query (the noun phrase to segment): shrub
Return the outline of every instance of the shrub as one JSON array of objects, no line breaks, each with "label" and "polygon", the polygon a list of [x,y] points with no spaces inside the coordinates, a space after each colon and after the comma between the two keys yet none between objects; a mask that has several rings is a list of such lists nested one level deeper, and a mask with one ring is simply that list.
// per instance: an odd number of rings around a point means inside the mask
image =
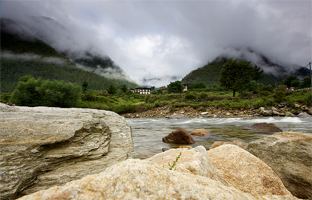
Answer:
[{"label": "shrub", "polygon": [[286,98],[284,97],[286,97],[285,92],[286,91],[284,91],[278,90],[280,91],[276,91],[273,96],[275,101],[275,102],[280,103],[283,101],[285,101]]},{"label": "shrub", "polygon": [[156,101],[155,104],[156,109],[157,107],[161,107],[159,106],[161,105],[159,101]]},{"label": "shrub", "polygon": [[208,97],[208,94],[204,92],[203,92],[199,94],[198,98],[200,99],[204,99]]},{"label": "shrub", "polygon": [[81,100],[90,101],[95,101],[96,99],[96,98],[95,94],[91,91],[88,91],[84,93],[81,98],[83,99]]},{"label": "shrub", "polygon": [[271,93],[268,91],[260,91],[259,94],[260,97],[266,97],[270,95]]},{"label": "shrub", "polygon": [[312,95],[311,94],[307,94],[307,96],[306,94],[302,102],[303,103],[308,106],[312,107]]},{"label": "shrub", "polygon": [[196,96],[192,93],[187,93],[184,98],[184,99],[188,100],[192,99],[196,99]]},{"label": "shrub", "polygon": [[145,95],[144,101],[145,103],[149,103],[150,99],[151,99],[151,95],[150,94],[146,94],[148,95]]},{"label": "shrub", "polygon": [[264,85],[258,88],[259,92],[264,91],[268,91],[266,92],[272,93],[274,89],[274,87],[272,86],[266,85]]},{"label": "shrub", "polygon": [[10,94],[6,93],[2,93],[0,97],[0,102],[6,103],[7,102],[8,102],[11,96]]}]

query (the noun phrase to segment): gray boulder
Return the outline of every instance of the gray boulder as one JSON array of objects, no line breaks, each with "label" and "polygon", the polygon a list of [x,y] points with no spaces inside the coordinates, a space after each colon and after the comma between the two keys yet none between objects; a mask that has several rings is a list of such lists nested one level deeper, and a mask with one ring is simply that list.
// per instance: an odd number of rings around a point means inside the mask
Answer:
[{"label": "gray boulder", "polygon": [[66,183],[83,177],[90,174],[95,174],[103,171],[108,167],[120,161],[135,157],[133,145],[131,128],[127,123],[124,118],[113,112],[100,110],[71,108],[67,109],[42,107],[11,107],[4,104],[0,104],[0,194],[0,199],[11,199],[55,186],[60,186]]},{"label": "gray boulder", "polygon": [[312,134],[297,133],[289,131],[287,132],[277,133],[269,136],[265,136],[260,139],[250,143],[248,146],[247,151],[258,157],[274,170],[274,171],[280,178],[284,184],[287,189],[295,196],[299,198],[306,199],[312,199]]}]

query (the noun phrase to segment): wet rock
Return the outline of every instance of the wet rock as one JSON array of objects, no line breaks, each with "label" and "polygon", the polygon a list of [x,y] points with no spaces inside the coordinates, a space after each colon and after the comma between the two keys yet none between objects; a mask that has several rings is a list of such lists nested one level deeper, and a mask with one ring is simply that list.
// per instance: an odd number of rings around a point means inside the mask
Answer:
[{"label": "wet rock", "polygon": [[130,159],[126,161],[118,163],[99,174],[91,175],[79,180],[71,182],[61,187],[55,187],[26,196],[18,200],[40,200],[63,199],[114,199],[118,200],[123,199],[148,199],[152,200],[165,199],[213,199],[218,200],[224,199],[247,200],[258,200],[262,199],[271,200],[293,200],[297,199],[289,195],[280,196],[274,195],[268,195],[262,196],[245,193],[232,187],[228,187],[219,182],[203,176],[197,176],[192,174],[169,170],[156,164],[146,161]]},{"label": "wet rock", "polygon": [[288,131],[287,132],[277,133],[269,136],[265,136],[258,140],[251,142],[246,150],[259,158],[272,168],[276,174],[280,177],[284,184],[287,189],[295,196],[299,198],[306,199],[312,199],[312,162],[312,135],[310,134],[299,133]]},{"label": "wet rock", "polygon": [[202,136],[206,136],[210,134],[210,132],[204,129],[196,129],[192,131],[191,134],[191,135]]},{"label": "wet rock", "polygon": [[264,116],[272,116],[273,115],[273,111],[271,110],[261,110],[259,113]]},{"label": "wet rock", "polygon": [[182,128],[180,128],[175,131],[172,132],[167,136],[163,138],[162,137],[162,141],[168,143],[185,144],[194,144],[195,142],[191,135],[184,129]]},{"label": "wet rock", "polygon": [[285,187],[280,179],[269,166],[259,159],[247,151],[234,145],[226,144],[208,151],[207,152],[216,171],[218,177],[223,184],[254,195],[291,195],[289,191]]},{"label": "wet rock", "polygon": [[303,112],[299,114],[298,117],[304,118],[308,117],[312,117],[310,115],[305,112]]},{"label": "wet rock", "polygon": [[258,132],[282,132],[282,130],[273,124],[271,123],[262,122],[264,123],[257,123],[250,126],[244,127],[247,129],[248,129]]},{"label": "wet rock", "polygon": [[236,140],[238,141],[228,142],[218,141],[214,142],[210,148],[208,149],[210,150],[217,147],[222,146],[220,145],[230,144],[238,146],[243,149],[247,149],[248,145],[249,144],[241,141]]},{"label": "wet rock", "polygon": [[31,107],[8,106],[0,103],[0,199],[13,199],[19,196],[32,193],[39,190],[46,189],[53,186],[63,185],[70,181],[78,179],[90,174],[99,173],[115,163],[126,159],[135,157],[131,133],[131,128],[124,118],[113,112],[100,110],[72,108],[68,109],[41,107]]}]

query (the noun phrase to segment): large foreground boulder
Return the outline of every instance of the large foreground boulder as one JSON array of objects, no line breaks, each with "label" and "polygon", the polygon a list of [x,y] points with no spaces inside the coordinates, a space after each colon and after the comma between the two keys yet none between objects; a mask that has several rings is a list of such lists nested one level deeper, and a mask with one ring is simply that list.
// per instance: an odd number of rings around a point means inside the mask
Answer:
[{"label": "large foreground boulder", "polygon": [[272,168],[275,172],[280,178],[283,182],[286,188],[295,196],[304,199],[312,199],[312,134],[297,133],[289,131],[290,132],[286,132],[278,133],[268,136],[264,136],[258,140],[250,143],[246,151],[248,151],[259,158]]},{"label": "large foreground boulder", "polygon": [[163,138],[162,139],[163,142],[168,143],[185,144],[191,144],[195,143],[195,141],[192,137],[185,129],[181,128],[178,129],[172,132],[167,136]]},{"label": "large foreground boulder", "polygon": [[242,191],[250,193],[254,195],[292,195],[284,186],[282,182],[278,176],[274,172],[271,168],[258,158],[251,154],[245,150],[235,145],[227,144],[207,151],[216,172],[221,182],[228,186],[233,187]]},{"label": "large foreground boulder", "polygon": [[87,175],[99,173],[109,166],[126,159],[135,157],[133,145],[131,128],[127,123],[124,118],[115,113],[101,110],[72,108],[68,109],[41,107],[26,107],[8,106],[0,103],[0,199],[11,199],[40,190],[49,188],[53,186],[59,186],[73,180],[79,179]]},{"label": "large foreground boulder", "polygon": [[112,199],[116,200],[123,199],[147,199],[151,200],[166,199],[187,199],[202,200],[204,199],[219,200],[229,199],[234,200],[283,200],[293,200],[297,199],[289,195],[267,195],[263,196],[246,193],[232,187],[225,186],[221,182],[215,181],[209,178],[181,172],[169,170],[158,165],[147,161],[130,159],[116,164],[108,168],[102,173],[95,175],[90,175],[82,179],[71,182],[62,187],[55,187],[20,198],[19,200],[49,200],[56,199],[60,200],[71,199]]},{"label": "large foreground boulder", "polygon": [[265,122],[261,123],[257,123],[250,126],[244,127],[247,129],[248,129],[258,132],[282,132],[282,130],[275,125],[271,123],[268,123]]}]

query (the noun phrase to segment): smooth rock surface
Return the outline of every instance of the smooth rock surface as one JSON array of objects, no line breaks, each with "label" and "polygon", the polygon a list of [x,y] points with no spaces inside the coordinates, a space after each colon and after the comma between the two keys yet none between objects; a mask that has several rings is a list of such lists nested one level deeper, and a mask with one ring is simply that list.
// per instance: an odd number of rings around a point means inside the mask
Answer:
[{"label": "smooth rock surface", "polygon": [[265,122],[261,123],[257,123],[250,126],[244,127],[247,129],[248,129],[258,132],[282,132],[282,130],[275,125],[271,123],[268,123]]},{"label": "smooth rock surface", "polygon": [[203,146],[199,146],[190,150],[184,149],[171,149],[162,153],[157,154],[152,157],[146,160],[155,163],[168,169],[169,167],[168,162],[171,166],[181,152],[181,155],[176,164],[176,170],[182,172],[191,173],[195,175],[198,175],[207,177],[215,180],[219,180],[217,176],[216,175],[213,165],[212,165],[205,148]]},{"label": "smooth rock surface", "polygon": [[167,136],[163,138],[162,139],[163,142],[168,143],[185,144],[194,144],[195,142],[191,135],[184,129],[182,128],[180,128],[172,132]]},{"label": "smooth rock surface", "polygon": [[286,188],[295,196],[299,198],[308,199],[312,199],[312,134],[297,133],[289,131],[286,132],[278,133],[268,136],[264,136],[258,140],[251,142],[246,150],[259,158],[272,168],[275,172],[280,178],[283,182]]},{"label": "smooth rock surface", "polygon": [[284,186],[280,179],[269,166],[262,161],[261,160],[245,150],[235,145],[227,144],[207,151],[207,152],[216,171],[218,177],[222,183],[226,185],[254,195],[292,195]]},{"label": "smooth rock surface", "polygon": [[70,181],[78,179],[90,174],[95,174],[101,172],[114,163],[135,157],[132,139],[132,132],[130,127],[124,118],[113,112],[100,110],[72,108],[68,109],[41,107],[26,107],[8,106],[0,103],[0,199],[10,199],[54,186],[58,185],[62,185]]},{"label": "smooth rock surface", "polygon": [[234,188],[225,186],[221,183],[205,177],[166,169],[156,164],[146,161],[129,159],[111,166],[102,173],[95,175],[90,175],[80,180],[70,182],[62,187],[55,187],[20,198],[19,200],[42,200],[89,199],[99,200],[110,199],[118,200],[121,199],[147,199],[151,200],[166,199],[187,199],[202,200],[206,199],[217,200],[258,200],[262,199],[271,200],[293,200],[297,199],[289,195],[287,196],[268,195],[262,196],[245,193]]},{"label": "smooth rock surface", "polygon": [[191,134],[191,135],[202,136],[206,136],[210,134],[210,132],[204,129],[196,129],[192,131]]}]

